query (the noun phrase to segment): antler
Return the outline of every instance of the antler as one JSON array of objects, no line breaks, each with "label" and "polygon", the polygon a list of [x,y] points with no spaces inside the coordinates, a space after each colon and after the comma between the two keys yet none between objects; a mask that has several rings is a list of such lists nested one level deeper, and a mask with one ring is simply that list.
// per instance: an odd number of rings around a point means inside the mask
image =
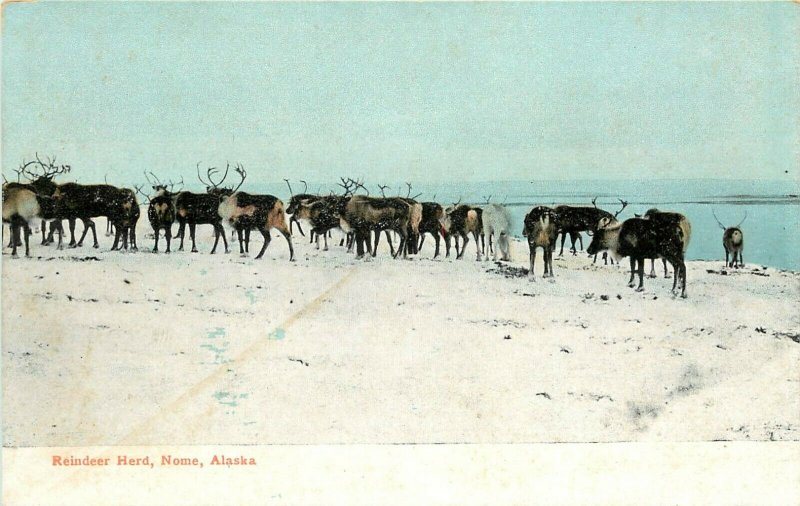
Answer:
[{"label": "antler", "polygon": [[226,162],[226,168],[225,172],[222,177],[218,182],[214,182],[212,176],[218,172],[218,169],[215,167],[209,168],[207,172],[207,177],[214,189],[219,188],[226,179],[230,168],[229,162]]},{"label": "antler", "polygon": [[726,230],[727,226],[726,228],[720,221],[716,215],[713,209],[712,210],[712,214],[714,217],[719,226],[722,230]]},{"label": "antler", "polygon": [[284,178],[284,180],[286,183],[289,189],[291,197],[292,195],[293,197],[293,192],[290,184],[289,179]]},{"label": "antler", "polygon": [[198,162],[196,167],[197,169],[197,174],[198,178],[203,185],[210,188],[211,184],[203,180],[203,179],[200,174],[199,166],[201,162]]},{"label": "antler", "polygon": [[596,207],[597,209],[596,202],[596,201],[598,197],[596,195],[591,201],[595,209]]},{"label": "antler", "polygon": [[142,191],[142,185],[134,185],[135,192],[139,194],[145,199],[148,204],[150,203],[150,199],[149,196]]},{"label": "antler", "polygon": [[383,197],[385,198],[386,196],[384,191],[390,187],[387,185],[382,185],[378,184],[377,186],[378,186],[381,192],[382,196]]},{"label": "antler", "polygon": [[303,180],[299,180],[304,184],[304,189],[303,193],[307,193],[308,187],[308,185],[306,181]]},{"label": "antler", "polygon": [[[235,170],[240,176],[241,177],[241,181],[240,182],[233,191],[235,194],[245,181],[247,174],[244,168],[241,164],[237,163]],[[227,168],[226,170],[226,176],[227,174]],[[224,182],[224,177],[223,180]]]},{"label": "antler", "polygon": [[614,214],[614,218],[616,219],[623,210],[627,207],[628,203],[628,202],[620,198],[618,198],[618,199],[622,205],[621,209]]},{"label": "antler", "polygon": [[358,188],[362,188],[366,193],[368,197],[370,194],[369,190],[364,186],[364,183],[365,182],[356,180],[354,183],[357,189]]},{"label": "antler", "polygon": [[742,224],[743,224],[747,217],[747,211],[745,211],[745,213],[744,217],[741,221],[737,226],[738,229]]},{"label": "antler", "polygon": [[484,203],[488,205],[492,197],[492,195],[487,196],[489,197],[485,196],[481,197],[486,201]]}]

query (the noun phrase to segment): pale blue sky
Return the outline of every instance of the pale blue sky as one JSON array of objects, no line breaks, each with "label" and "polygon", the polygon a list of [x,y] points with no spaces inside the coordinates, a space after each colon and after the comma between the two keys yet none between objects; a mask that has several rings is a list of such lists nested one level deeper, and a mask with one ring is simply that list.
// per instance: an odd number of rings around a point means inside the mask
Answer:
[{"label": "pale blue sky", "polygon": [[42,3],[5,5],[3,16],[3,168],[6,175],[34,152],[54,155],[73,166],[73,177],[86,183],[115,172],[193,175],[196,162],[224,165],[226,160],[243,162],[253,181],[279,181],[285,177],[320,181],[337,180],[340,175],[364,175],[374,181],[508,180],[651,177],[688,177],[797,179],[800,162],[800,7],[787,3],[530,4],[240,3]]}]

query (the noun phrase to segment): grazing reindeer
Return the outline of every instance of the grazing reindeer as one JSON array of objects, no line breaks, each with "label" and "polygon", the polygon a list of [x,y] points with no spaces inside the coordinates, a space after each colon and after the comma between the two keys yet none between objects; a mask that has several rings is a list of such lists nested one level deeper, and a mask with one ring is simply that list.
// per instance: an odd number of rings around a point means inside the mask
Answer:
[{"label": "grazing reindeer", "polygon": [[290,206],[294,218],[306,220],[311,224],[311,233],[316,237],[316,248],[319,249],[319,244],[320,234],[324,239],[324,251],[328,250],[327,234],[329,230],[340,227],[340,221],[339,217],[344,211],[346,205],[350,197],[331,195],[312,201],[293,202]]},{"label": "grazing reindeer", "polygon": [[[502,261],[510,261],[509,240],[509,236],[511,224],[511,218],[507,209],[499,204],[487,204],[482,209],[483,235],[489,239],[490,251],[492,250],[492,237],[495,236],[497,244],[493,251],[493,260],[497,262],[498,248],[500,251]],[[484,256],[484,260],[488,260],[488,254]]]},{"label": "grazing reindeer", "polygon": [[681,297],[686,298],[686,268],[684,260],[684,231],[678,223],[665,219],[630,218],[621,223],[617,222],[597,230],[587,251],[591,255],[601,250],[609,250],[618,260],[625,257],[630,257],[631,275],[628,283],[629,287],[634,287],[634,276],[638,272],[639,284],[635,291],[643,291],[644,261],[647,258],[653,259],[661,257],[672,264],[675,271],[673,287],[674,294],[679,278],[681,282]]},{"label": "grazing reindeer", "polygon": [[230,196],[223,197],[218,207],[218,215],[236,230],[240,248],[240,253],[244,255],[249,249],[249,231],[254,228],[260,231],[264,239],[261,250],[255,258],[260,260],[269,245],[271,240],[270,229],[275,228],[286,238],[290,252],[289,261],[293,261],[293,246],[291,240],[291,234],[288,227],[283,202],[275,196],[269,195],[254,195],[238,191],[246,178],[246,172],[241,165],[237,165],[235,170],[241,176],[241,181]]},{"label": "grazing reindeer", "polygon": [[223,241],[225,253],[229,252],[227,240],[218,211],[220,202],[223,197],[232,194],[232,189],[221,186],[227,176],[230,166],[226,167],[225,173],[219,181],[214,181],[214,176],[219,170],[213,167],[206,170],[208,181],[204,181],[200,174],[198,161],[197,168],[197,177],[206,187],[207,193],[201,194],[186,191],[182,191],[174,196],[176,216],[179,226],[177,235],[180,239],[179,251],[183,250],[186,224],[188,224],[192,245],[191,252],[197,252],[195,240],[195,229],[197,224],[204,224],[213,225],[215,241],[210,254],[215,253],[220,237]]},{"label": "grazing reindeer", "polygon": [[440,204],[433,202],[422,202],[422,217],[418,229],[420,237],[419,243],[417,247],[417,251],[421,250],[423,244],[425,239],[425,234],[431,234],[435,240],[435,252],[433,258],[438,257],[440,250],[440,243],[442,227],[441,221],[444,217],[444,210]]},{"label": "grazing reindeer", "polygon": [[[725,262],[728,267],[735,268],[744,267],[742,255],[743,247],[743,233],[740,227],[746,219],[747,213],[738,225],[730,227],[725,227],[716,216],[712,209],[712,213],[720,228],[724,230],[723,237],[723,246],[725,250],[726,259]],[[732,259],[729,260],[729,255],[732,255]]]},{"label": "grazing reindeer", "polygon": [[95,225],[91,218],[100,217],[107,217],[115,227],[116,232],[112,250],[118,249],[118,244],[127,250],[129,236],[132,249],[136,249],[135,226],[140,214],[138,203],[134,191],[126,188],[119,188],[109,185],[84,185],[76,183],[65,183],[59,185],[53,196],[62,199],[63,212],[69,221],[71,234],[74,233],[74,224],[76,219],[81,219],[84,224],[84,230],[76,246],[81,246],[88,230],[92,230],[94,242],[93,247],[99,248]]},{"label": "grazing reindeer", "polygon": [[[481,261],[481,253],[479,235],[483,229],[482,216],[483,210],[478,207],[474,207],[464,204],[456,203],[446,209],[443,217],[440,221],[444,235],[446,248],[446,257],[449,257],[450,251],[450,238],[455,236],[456,259],[462,258],[469,240],[468,236],[471,232],[476,243],[477,260]],[[459,235],[463,240],[463,244],[460,251],[458,239]]]},{"label": "grazing reindeer", "polygon": [[[2,222],[9,224],[11,231],[11,240],[12,256],[17,256],[17,247],[21,244],[20,235],[20,229],[24,233],[25,255],[30,257],[29,238],[31,234],[29,223],[34,217],[49,220],[61,219],[61,203],[59,199],[42,195],[22,186],[11,183],[3,186]],[[58,229],[59,238],[58,247],[61,248],[62,240],[62,229]]]},{"label": "grazing reindeer", "polygon": [[[678,225],[681,228],[683,240],[683,250],[684,258],[691,236],[691,224],[685,216],[679,213],[669,212],[662,212],[655,208],[648,209],[642,218],[646,219],[659,220],[660,222]],[[651,271],[649,275],[650,278],[655,278],[656,274],[654,265],[655,259],[651,259]],[[669,278],[666,259],[662,258],[665,278]]]},{"label": "grazing reindeer", "polygon": [[[358,195],[354,195],[349,199],[340,215],[340,226],[346,233],[353,232],[357,258],[363,258],[365,250],[370,254],[370,234],[374,231],[378,234],[383,230],[390,230],[396,232],[402,239],[393,257],[397,258],[402,250],[403,257],[407,259],[407,250],[406,245],[411,214],[411,206],[401,199],[391,198],[380,198]],[[372,251],[373,257],[376,252]]]},{"label": "grazing reindeer", "polygon": [[581,232],[594,233],[601,220],[615,221],[623,210],[627,207],[628,203],[622,199],[618,199],[623,206],[614,214],[596,207],[596,196],[592,201],[593,207],[583,206],[578,207],[562,205],[554,208],[555,213],[558,214],[561,238],[561,248],[558,256],[562,256],[566,235],[569,234],[571,241],[571,251],[573,255],[577,255],[577,251],[575,243],[577,239],[580,243],[581,250],[583,247]]},{"label": "grazing reindeer", "polygon": [[[300,217],[295,217],[295,211],[300,204],[307,203],[311,203],[323,198],[317,195],[307,193],[307,184],[305,181],[301,180],[304,185],[304,190],[302,194],[294,195],[288,179],[284,179],[290,191],[290,198],[289,205],[286,211],[291,216],[289,222],[289,227],[290,233],[293,233],[293,224],[296,224],[301,235],[301,236],[305,236],[299,221]],[[313,237],[311,239],[313,242]]]},{"label": "grazing reindeer", "polygon": [[525,217],[524,222],[523,235],[526,236],[529,247],[530,264],[529,273],[529,280],[536,281],[534,267],[537,248],[541,247],[543,251],[544,269],[543,278],[553,278],[554,274],[552,262],[553,251],[555,247],[558,233],[558,214],[552,209],[545,206],[539,206],[533,208]]}]

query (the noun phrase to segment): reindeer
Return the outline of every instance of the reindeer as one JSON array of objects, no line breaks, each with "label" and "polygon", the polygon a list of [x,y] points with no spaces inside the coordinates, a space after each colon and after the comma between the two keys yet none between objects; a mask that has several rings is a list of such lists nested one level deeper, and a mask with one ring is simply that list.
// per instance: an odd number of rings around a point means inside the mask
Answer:
[{"label": "reindeer", "polygon": [[[292,188],[288,179],[284,179],[290,191],[290,198],[289,205],[286,211],[291,216],[289,222],[289,227],[290,233],[293,233],[293,224],[296,224],[300,233],[304,237],[305,235],[299,221],[300,217],[295,217],[295,211],[300,204],[307,203],[311,203],[320,200],[323,196],[307,193],[308,187],[307,182],[303,180],[300,180],[304,185],[303,193],[295,195],[293,193]],[[313,243],[313,236],[311,240]]]},{"label": "reindeer", "polygon": [[[747,213],[738,225],[730,227],[723,225],[712,209],[712,213],[723,232],[723,246],[725,250],[726,259],[725,262],[728,267],[735,268],[744,267],[742,255],[743,247],[743,233],[740,227],[747,218]],[[730,255],[732,255],[732,259],[728,260]]]},{"label": "reindeer", "polygon": [[543,274],[543,278],[554,277],[552,258],[555,246],[559,228],[558,216],[557,212],[550,208],[545,206],[536,206],[525,217],[524,222],[523,235],[527,238],[530,254],[529,280],[536,281],[534,270],[536,253],[536,249],[541,247],[543,251],[544,269]]},{"label": "reindeer", "polygon": [[[683,250],[684,258],[691,236],[691,224],[685,216],[679,213],[669,212],[662,212],[655,208],[648,209],[642,218],[646,219],[650,219],[677,225],[681,227],[683,240],[684,241]],[[656,274],[654,265],[655,259],[651,259],[651,271],[649,275],[650,278],[656,278]],[[666,259],[662,258],[665,278],[669,278]]]},{"label": "reindeer", "polygon": [[207,168],[207,182],[200,176],[199,161],[197,165],[197,176],[201,183],[206,185],[206,194],[181,191],[174,196],[175,218],[178,222],[179,228],[176,237],[180,237],[179,251],[183,250],[186,224],[188,224],[192,245],[191,253],[197,252],[195,240],[195,229],[197,224],[204,224],[213,225],[215,241],[210,254],[215,253],[220,237],[223,241],[225,253],[229,252],[228,244],[222,224],[222,220],[218,211],[221,199],[233,193],[233,189],[221,186],[228,174],[230,165],[226,165],[226,170],[220,181],[214,181],[215,174],[219,172],[215,167]]},{"label": "reindeer", "polygon": [[[269,245],[271,240],[270,230],[275,227],[286,239],[289,247],[290,255],[289,261],[293,261],[293,246],[291,240],[291,234],[287,225],[283,202],[275,196],[269,195],[254,195],[238,191],[246,178],[246,172],[242,166],[237,164],[235,171],[241,176],[241,181],[230,196],[223,197],[218,207],[218,215],[236,230],[240,246],[240,253],[244,255],[249,249],[249,231],[254,228],[260,231],[264,239],[261,250],[255,258],[260,259]],[[242,233],[246,234],[244,239]]]},{"label": "reindeer", "polygon": [[618,199],[622,205],[619,211],[614,214],[596,207],[596,196],[592,201],[593,207],[583,206],[573,206],[561,205],[554,208],[555,213],[558,214],[561,238],[561,248],[558,256],[562,256],[566,235],[569,234],[571,241],[571,251],[573,255],[577,255],[577,250],[575,245],[576,239],[580,242],[581,251],[583,247],[581,232],[585,232],[593,234],[601,220],[605,220],[609,222],[616,221],[620,213],[627,207],[628,203],[622,199]]},{"label": "reindeer", "polygon": [[[483,209],[477,207],[456,203],[446,209],[444,215],[440,221],[445,240],[446,250],[446,257],[449,257],[450,251],[450,238],[455,236],[456,259],[462,258],[469,240],[468,236],[471,232],[475,240],[476,244],[477,261],[481,261],[481,253],[479,235],[483,231],[482,216]],[[463,240],[463,244],[460,251],[458,239],[459,235]]]},{"label": "reindeer", "polygon": [[332,195],[330,196],[324,196],[312,201],[307,200],[297,201],[289,205],[292,212],[292,216],[298,219],[307,220],[311,225],[311,235],[315,236],[316,240],[316,248],[319,249],[319,242],[320,234],[324,239],[324,251],[328,251],[328,231],[341,225],[339,217],[344,211],[347,203],[350,197]]},{"label": "reindeer", "polygon": [[[31,233],[29,222],[36,217],[48,220],[60,219],[62,215],[60,199],[39,194],[23,185],[17,185],[10,183],[3,186],[2,222],[9,224],[11,231],[11,240],[12,256],[17,256],[17,247],[21,244],[20,235],[20,229],[24,233],[25,255],[30,257],[29,237]],[[59,238],[58,247],[61,248],[63,231],[58,228]]]},{"label": "reindeer", "polygon": [[118,249],[118,245],[127,249],[129,237],[132,250],[137,249],[135,233],[135,227],[140,214],[139,206],[134,191],[127,188],[119,188],[109,185],[84,185],[76,183],[65,183],[59,185],[53,196],[62,199],[63,211],[70,224],[70,232],[74,234],[74,224],[76,219],[81,219],[84,224],[84,230],[76,246],[81,246],[88,230],[92,230],[95,248],[99,247],[95,225],[91,218],[104,216],[108,218],[114,226],[116,231],[112,250]]},{"label": "reindeer", "polygon": [[672,293],[675,293],[678,280],[681,279],[681,297],[686,298],[686,268],[684,260],[684,246],[686,242],[683,229],[680,224],[668,219],[656,219],[630,218],[621,223],[616,222],[597,230],[587,251],[591,255],[601,250],[609,250],[618,260],[625,257],[630,257],[631,273],[628,286],[633,287],[635,275],[638,271],[639,284],[635,291],[643,292],[644,262],[646,258],[654,259],[661,257],[672,264],[675,271]]},{"label": "reindeer", "polygon": [[145,177],[155,193],[152,198],[147,198],[148,204],[148,219],[154,232],[154,245],[153,252],[158,252],[158,246],[160,230],[164,229],[166,244],[166,248],[165,253],[169,253],[172,234],[171,231],[172,225],[175,220],[176,212],[175,202],[177,193],[173,191],[176,184],[183,185],[183,179],[177,183],[173,183],[170,179],[167,183],[163,183],[151,172],[153,178],[152,182],[145,171]]},{"label": "reindeer", "polygon": [[[35,160],[29,161],[24,160],[18,169],[14,169],[16,170],[18,182],[21,176],[27,178],[30,183],[7,183],[11,189],[16,186],[28,189],[39,195],[46,196],[52,196],[58,185],[53,179],[57,176],[69,173],[72,168],[68,165],[55,166],[56,158],[51,159],[48,157],[46,164],[40,159],[38,153],[35,153]],[[46,235],[46,221],[42,220],[41,224],[42,240],[41,244],[47,244],[49,239]],[[51,222],[51,229],[54,225],[61,235],[63,231],[60,220],[55,220]],[[72,242],[74,245],[74,236]]]},{"label": "reindeer", "polygon": [[[408,239],[408,231],[411,218],[411,206],[401,199],[391,198],[379,198],[360,195],[353,195],[339,214],[341,228],[346,232],[353,232],[357,258],[364,257],[365,246],[368,253],[370,249],[370,233],[374,231],[378,234],[383,230],[392,230],[400,235],[401,241],[393,257],[397,258],[402,250],[403,257],[407,259],[407,252],[406,243]],[[375,255],[374,249],[371,253]]]},{"label": "reindeer", "polygon": [[441,221],[444,217],[444,210],[441,205],[435,202],[421,202],[422,214],[420,223],[418,229],[420,237],[417,251],[421,250],[423,244],[425,239],[425,234],[431,234],[435,240],[435,252],[433,258],[438,257],[440,250],[440,240],[442,228]]},{"label": "reindeer", "polygon": [[[498,250],[500,250],[502,261],[510,261],[509,240],[509,236],[511,224],[511,218],[507,209],[499,204],[489,204],[487,198],[487,204],[482,207],[483,236],[488,237],[489,241],[489,248],[493,255],[493,260],[497,262]],[[492,237],[496,236],[497,247],[492,251]],[[489,255],[485,254],[484,260],[488,260]]]}]

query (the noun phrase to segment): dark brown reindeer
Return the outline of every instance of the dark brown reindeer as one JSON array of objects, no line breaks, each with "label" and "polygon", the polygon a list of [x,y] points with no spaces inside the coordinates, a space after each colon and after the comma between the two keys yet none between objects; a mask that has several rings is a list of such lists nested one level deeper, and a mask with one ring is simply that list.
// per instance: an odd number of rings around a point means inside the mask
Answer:
[{"label": "dark brown reindeer", "polygon": [[597,207],[596,202],[596,196],[592,201],[593,207],[583,206],[574,206],[562,205],[554,207],[554,212],[558,215],[559,229],[559,234],[561,234],[561,248],[558,256],[562,256],[566,237],[569,234],[571,241],[571,251],[573,255],[577,255],[576,240],[580,243],[581,250],[583,250],[583,245],[581,233],[586,232],[592,235],[602,220],[606,220],[607,222],[616,221],[620,213],[627,207],[628,203],[622,199],[618,199],[622,205],[619,211],[613,214]]},{"label": "dark brown reindeer", "polygon": [[444,216],[444,208],[439,204],[435,202],[422,202],[422,217],[418,228],[420,237],[417,251],[421,250],[423,244],[425,239],[425,234],[431,234],[435,241],[435,250],[433,258],[436,258],[440,252],[440,242],[442,235],[442,228],[441,221]]},{"label": "dark brown reindeer", "polygon": [[174,191],[176,185],[183,186],[183,179],[175,184],[171,180],[165,183],[161,182],[156,175],[151,172],[152,181],[145,171],[145,177],[150,184],[154,193],[152,197],[147,198],[148,206],[148,219],[154,232],[154,245],[153,252],[158,252],[158,245],[161,228],[164,230],[166,245],[166,253],[170,252],[172,232],[172,225],[175,220],[176,212],[175,203],[177,192]]},{"label": "dark brown reindeer", "polygon": [[723,231],[723,245],[726,257],[725,263],[727,267],[735,268],[744,267],[742,255],[743,247],[743,233],[740,227],[747,218],[747,212],[739,224],[735,226],[727,227],[720,222],[713,210],[712,212],[718,224]]},{"label": "dark brown reindeer", "polygon": [[636,290],[643,291],[644,259],[663,258],[672,264],[675,272],[673,286],[674,294],[679,278],[681,282],[681,297],[686,298],[686,268],[684,258],[684,231],[678,223],[665,219],[630,218],[621,223],[617,222],[597,230],[587,251],[590,255],[606,249],[619,259],[626,257],[630,258],[631,273],[628,285],[633,288],[635,273],[639,275],[639,284]]},{"label": "dark brown reindeer", "polygon": [[127,188],[119,188],[109,185],[84,185],[76,183],[65,183],[58,186],[53,196],[62,199],[62,209],[70,224],[70,231],[74,233],[74,224],[76,219],[80,219],[84,224],[84,230],[76,245],[81,246],[88,230],[92,230],[94,242],[93,247],[99,247],[95,225],[91,218],[102,217],[107,217],[115,227],[115,238],[111,250],[127,249],[129,241],[132,249],[137,249],[135,231],[135,227],[140,215],[139,206],[134,191]]},{"label": "dark brown reindeer", "polygon": [[[681,228],[683,240],[683,251],[684,257],[691,238],[691,225],[687,218],[682,214],[673,212],[662,212],[655,208],[651,208],[644,213],[643,218],[645,219],[658,220],[659,222],[676,225]],[[662,257],[662,262],[664,270],[664,278],[670,278],[667,266],[667,260]],[[649,275],[650,278],[656,278],[656,274],[654,265],[655,259],[651,259],[651,271]]]},{"label": "dark brown reindeer", "polygon": [[325,196],[313,201],[294,202],[290,208],[293,216],[299,219],[307,220],[310,224],[312,228],[310,233],[315,237],[316,243],[316,248],[319,249],[320,236],[324,237],[324,251],[328,251],[328,232],[333,229],[340,227],[340,221],[339,216],[344,213],[346,205],[350,198],[349,196],[344,196],[332,195],[330,196]]},{"label": "dark brown reindeer", "polygon": [[249,231],[255,229],[262,233],[264,242],[260,251],[255,258],[260,260],[271,241],[271,229],[275,228],[284,236],[288,244],[290,253],[289,261],[293,261],[293,247],[283,202],[275,196],[251,194],[237,191],[246,180],[246,172],[242,166],[237,164],[235,171],[240,175],[241,181],[231,195],[223,197],[218,207],[218,215],[236,230],[240,246],[240,253],[244,255],[249,249]]},{"label": "dark brown reindeer", "polygon": [[210,254],[215,253],[220,237],[223,241],[225,253],[229,252],[227,241],[218,210],[222,198],[233,193],[233,189],[221,186],[227,177],[230,165],[226,165],[226,171],[218,181],[214,180],[219,170],[213,167],[207,169],[207,181],[203,180],[197,163],[197,175],[200,182],[206,186],[206,193],[195,193],[187,191],[181,191],[174,196],[176,217],[179,227],[176,237],[180,237],[179,251],[183,250],[186,225],[188,226],[192,243],[191,252],[197,252],[195,237],[196,225],[213,225],[215,241]]},{"label": "dark brown reindeer", "polygon": [[553,278],[554,274],[552,261],[553,253],[556,243],[559,226],[557,213],[551,208],[544,206],[536,206],[526,216],[524,220],[523,234],[527,239],[529,247],[529,257],[530,263],[528,276],[531,281],[536,281],[534,270],[536,254],[537,248],[542,248],[543,252],[544,269],[543,278]]}]

